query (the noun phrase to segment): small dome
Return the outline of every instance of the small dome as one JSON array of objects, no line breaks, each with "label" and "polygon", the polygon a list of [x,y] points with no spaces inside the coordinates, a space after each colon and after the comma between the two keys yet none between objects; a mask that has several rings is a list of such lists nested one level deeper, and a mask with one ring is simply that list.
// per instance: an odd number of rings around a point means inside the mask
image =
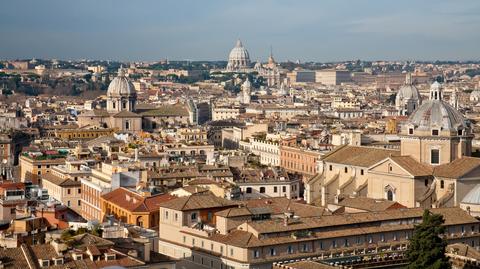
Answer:
[{"label": "small dome", "polygon": [[467,194],[464,198],[461,203],[472,204],[479,204],[480,206],[480,184],[478,184],[469,192]]},{"label": "small dome", "polygon": [[428,130],[434,128],[441,128],[447,130],[456,130],[460,127],[466,128],[467,126],[465,119],[461,113],[451,106],[443,101],[429,100],[424,103],[411,115],[409,119],[409,123],[421,129]]},{"label": "small dome", "polygon": [[397,94],[397,99],[401,99],[408,100],[406,99],[420,100],[420,94],[418,89],[413,85],[410,85],[406,84],[408,85],[403,85],[399,90]]},{"label": "small dome", "polygon": [[433,128],[440,128],[443,130],[457,131],[459,129],[467,128],[467,122],[462,114],[454,108],[442,100],[441,86],[437,81],[431,85],[430,94],[430,99],[422,104],[409,118],[408,123],[421,130],[429,130]]},{"label": "small dome", "polygon": [[136,95],[136,91],[134,86],[132,82],[127,78],[123,70],[124,69],[120,69],[117,76],[111,82],[108,87],[107,95],[110,96],[122,96],[127,97]]}]

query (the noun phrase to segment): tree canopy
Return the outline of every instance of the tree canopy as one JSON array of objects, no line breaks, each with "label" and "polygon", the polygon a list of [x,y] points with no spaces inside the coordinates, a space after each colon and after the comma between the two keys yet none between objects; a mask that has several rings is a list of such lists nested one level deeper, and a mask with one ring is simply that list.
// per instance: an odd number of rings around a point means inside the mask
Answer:
[{"label": "tree canopy", "polygon": [[410,241],[410,244],[406,254],[410,263],[407,268],[414,269],[420,268],[431,269],[448,269],[452,267],[448,259],[445,255],[445,250],[447,243],[445,239],[440,236],[445,233],[445,227],[441,225],[444,223],[444,219],[442,215],[434,214],[427,210],[424,210],[423,219],[421,224],[415,226],[413,235]]}]

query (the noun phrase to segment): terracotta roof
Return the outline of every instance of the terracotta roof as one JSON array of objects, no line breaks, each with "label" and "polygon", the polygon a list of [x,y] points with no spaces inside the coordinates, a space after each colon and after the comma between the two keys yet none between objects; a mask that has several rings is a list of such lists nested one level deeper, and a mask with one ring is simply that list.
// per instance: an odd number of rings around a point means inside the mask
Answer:
[{"label": "terracotta roof", "polygon": [[106,194],[102,195],[102,199],[111,203],[128,211],[133,212],[151,212],[159,210],[160,205],[170,200],[176,198],[168,194],[159,194],[145,197],[135,192],[122,187],[110,192]]},{"label": "terracotta roof", "polygon": [[322,159],[326,162],[356,166],[363,167],[369,167],[390,156],[399,156],[401,151],[395,150],[375,148],[356,146],[341,146],[337,148],[333,151],[323,156]]},{"label": "terracotta roof", "polygon": [[113,115],[114,118],[138,118],[142,116],[138,114],[136,114],[136,113],[124,110],[125,111],[122,111]]},{"label": "terracotta roof", "polygon": [[301,261],[290,263],[282,264],[281,266],[279,265],[275,265],[274,264],[273,269],[326,269],[339,268],[337,267],[331,266],[327,264],[325,264],[315,261],[311,261],[305,260],[307,261]]},{"label": "terracotta roof", "polygon": [[182,211],[203,209],[212,208],[233,207],[238,205],[238,203],[232,201],[217,197],[210,193],[204,194],[194,194],[189,196],[183,197],[179,197],[166,202],[161,205],[162,207],[177,210],[182,210]]},{"label": "terracotta roof", "polygon": [[344,206],[346,207],[359,209],[364,210],[370,212],[383,211],[393,209],[405,208],[406,207],[394,201],[390,201],[383,199],[376,199],[364,197],[345,197],[339,199],[338,205]]},{"label": "terracotta roof", "polygon": [[434,176],[438,177],[453,178],[457,179],[465,175],[480,166],[480,158],[470,157],[461,157],[463,158],[457,159],[450,163],[441,165],[435,167],[433,172]]},{"label": "terracotta roof", "polygon": [[433,167],[431,166],[417,161],[413,158],[409,156],[391,156],[390,159],[408,172],[414,176],[431,176],[433,172]]},{"label": "terracotta roof", "polygon": [[58,176],[51,174],[53,173],[49,173],[47,174],[41,175],[42,179],[42,180],[50,182],[58,186],[65,187],[79,187],[81,186],[81,182],[70,179],[64,179]]},{"label": "terracotta roof", "polygon": [[164,106],[153,109],[146,110],[139,113],[143,116],[188,116],[188,112],[186,108],[184,106],[178,105],[164,105]]},{"label": "terracotta roof", "polygon": [[251,210],[255,208],[266,208],[270,209],[271,214],[274,215],[282,214],[289,211],[293,211],[296,216],[305,217],[317,217],[325,215],[329,213],[322,207],[315,206],[302,203],[296,201],[285,197],[277,197],[275,198],[267,198],[247,200],[243,202],[246,206],[248,208]]}]

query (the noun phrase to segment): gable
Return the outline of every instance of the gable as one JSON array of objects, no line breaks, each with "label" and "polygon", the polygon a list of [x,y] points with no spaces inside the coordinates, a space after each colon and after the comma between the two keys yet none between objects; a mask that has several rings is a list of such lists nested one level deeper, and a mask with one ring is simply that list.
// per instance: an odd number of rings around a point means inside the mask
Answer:
[{"label": "gable", "polygon": [[368,169],[368,172],[374,174],[389,174],[397,176],[410,177],[415,177],[395,162],[389,158],[387,158],[372,166]]}]

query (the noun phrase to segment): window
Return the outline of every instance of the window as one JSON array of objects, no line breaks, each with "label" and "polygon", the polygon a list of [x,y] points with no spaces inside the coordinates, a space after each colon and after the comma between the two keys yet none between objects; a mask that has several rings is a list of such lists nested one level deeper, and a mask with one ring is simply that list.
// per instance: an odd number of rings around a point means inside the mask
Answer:
[{"label": "window", "polygon": [[246,189],[246,193],[250,193],[248,194],[252,193],[252,188],[251,187],[247,187]]},{"label": "window", "polygon": [[10,211],[11,214],[15,214],[16,212],[16,208],[11,208]]},{"label": "window", "polygon": [[306,244],[302,244],[302,252],[307,252],[308,250],[308,245]]},{"label": "window", "polygon": [[458,135],[461,136],[462,134],[462,130],[460,130],[462,129],[458,130]]},{"label": "window", "polygon": [[276,251],[275,248],[270,248],[270,256],[275,256],[276,255]]},{"label": "window", "polygon": [[435,129],[433,129],[432,132],[432,136],[438,136],[439,134],[439,130]]},{"label": "window", "polygon": [[439,154],[439,150],[437,149],[432,149],[431,152],[431,164],[439,164],[439,158],[440,158]]},{"label": "window", "polygon": [[213,213],[212,212],[208,212],[207,215],[207,219],[208,221],[212,221],[213,217]]},{"label": "window", "polygon": [[362,175],[364,175],[364,170],[362,168],[360,171],[361,176]]},{"label": "window", "polygon": [[275,185],[273,190],[275,194],[276,193],[278,192],[278,189]]},{"label": "window", "polygon": [[346,166],[344,169],[345,174],[346,173],[348,173],[348,168]]},{"label": "window", "polygon": [[175,213],[174,216],[174,220],[177,221],[178,221],[178,213]]},{"label": "window", "polygon": [[387,200],[392,201],[393,201],[393,194],[392,190],[388,190],[387,193]]},{"label": "window", "polygon": [[332,240],[332,247],[334,248],[338,247],[337,246],[336,240]]},{"label": "window", "polygon": [[414,132],[413,128],[409,128],[409,135],[413,135],[413,130]]},{"label": "window", "polygon": [[345,239],[344,242],[344,246],[347,247],[349,246],[349,242],[348,239]]},{"label": "window", "polygon": [[381,242],[385,242],[385,235],[383,234],[381,234]]},{"label": "window", "polygon": [[67,194],[71,195],[69,194],[71,194],[71,190],[69,189],[67,189]]},{"label": "window", "polygon": [[67,206],[70,207],[71,205],[71,201],[69,199],[67,202]]},{"label": "window", "polygon": [[131,122],[127,121],[125,123],[125,129],[128,130],[130,129],[130,123]]},{"label": "window", "polygon": [[290,244],[287,248],[287,250],[288,254],[292,254],[293,252],[293,248]]},{"label": "window", "polygon": [[220,251],[223,255],[223,246],[220,246]]},{"label": "window", "polygon": [[265,187],[260,187],[260,193],[265,193]]},{"label": "window", "polygon": [[286,186],[283,186],[282,188],[282,192],[286,192]]},{"label": "window", "polygon": [[332,165],[329,165],[329,171],[332,171],[333,168]]},{"label": "window", "polygon": [[426,186],[428,186],[429,181],[427,180],[429,179],[425,179],[424,184]]},{"label": "window", "polygon": [[260,251],[258,250],[254,250],[253,254],[254,258],[259,258],[260,256]]},{"label": "window", "polygon": [[192,246],[195,246],[195,238],[192,238]]},{"label": "window", "polygon": [[81,188],[77,189],[78,194],[81,194],[81,189],[79,189]]},{"label": "window", "polygon": [[192,221],[196,221],[197,219],[197,213],[191,213],[191,219]]},{"label": "window", "polygon": [[186,243],[186,236],[183,236],[183,243]]},{"label": "window", "polygon": [[443,189],[444,189],[444,180],[441,180],[440,183],[440,188]]},{"label": "window", "polygon": [[323,241],[320,241],[320,249],[323,250]]},{"label": "window", "polygon": [[231,247],[230,249],[230,256],[233,256],[234,255],[234,251]]},{"label": "window", "polygon": [[165,211],[165,219],[168,220],[168,211]]},{"label": "window", "polygon": [[78,206],[81,206],[81,200],[78,200],[77,202]]}]

